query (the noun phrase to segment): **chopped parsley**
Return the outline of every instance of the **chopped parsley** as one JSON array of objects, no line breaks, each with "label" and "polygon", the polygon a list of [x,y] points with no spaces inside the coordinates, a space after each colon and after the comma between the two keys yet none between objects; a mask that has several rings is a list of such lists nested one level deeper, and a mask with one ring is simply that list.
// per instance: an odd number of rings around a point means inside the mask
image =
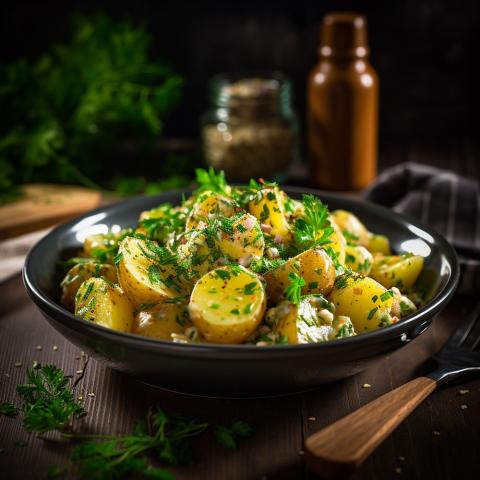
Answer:
[{"label": "chopped parsley", "polygon": [[306,285],[305,279],[294,272],[289,272],[288,276],[290,283],[286,288],[284,292],[287,299],[292,303],[296,305],[300,303],[302,297],[301,293],[302,287]]},{"label": "chopped parsley", "polygon": [[243,293],[246,295],[250,295],[254,294],[258,286],[257,282],[254,281],[245,285],[243,289]]},{"label": "chopped parsley", "polygon": [[384,302],[393,297],[394,297],[394,293],[392,290],[388,290],[386,291],[380,295],[380,299],[383,303]]},{"label": "chopped parsley", "polygon": [[379,307],[377,306],[375,307],[369,311],[367,318],[369,320],[371,320],[377,311]]}]

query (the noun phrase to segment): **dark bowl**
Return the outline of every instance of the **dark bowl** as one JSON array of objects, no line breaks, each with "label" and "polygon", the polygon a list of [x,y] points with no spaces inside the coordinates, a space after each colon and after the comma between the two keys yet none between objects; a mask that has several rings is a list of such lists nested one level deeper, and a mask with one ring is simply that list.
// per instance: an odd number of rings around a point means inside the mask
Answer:
[{"label": "dark bowl", "polygon": [[[422,333],[432,320],[444,307],[455,291],[459,276],[459,268],[455,251],[441,235],[416,221],[379,206],[328,193],[313,191],[332,209],[342,208],[356,213],[371,231],[388,235],[394,252],[411,251],[425,256],[425,268],[420,280],[429,291],[427,303],[418,311],[393,326],[349,338],[316,344],[259,347],[247,345],[179,344],[118,332],[78,318],[64,308],[58,301],[58,287],[57,262],[65,251],[80,247],[86,235],[104,232],[110,228],[135,227],[140,212],[154,207],[163,202],[179,203],[183,192],[175,191],[152,197],[140,197],[98,209],[58,227],[37,243],[28,255],[23,271],[24,283],[29,294],[50,324],[69,340],[112,368],[138,377],[147,382],[172,390],[205,395],[243,396],[284,394],[309,389],[321,384],[354,375]],[[284,188],[290,196],[299,198],[307,189]]]}]

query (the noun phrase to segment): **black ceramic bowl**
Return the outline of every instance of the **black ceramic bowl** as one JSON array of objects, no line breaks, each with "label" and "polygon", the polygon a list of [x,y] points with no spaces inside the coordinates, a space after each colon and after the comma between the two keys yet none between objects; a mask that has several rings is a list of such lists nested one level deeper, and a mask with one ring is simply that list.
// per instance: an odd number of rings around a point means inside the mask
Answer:
[{"label": "black ceramic bowl", "polygon": [[[114,331],[76,317],[59,304],[56,265],[64,250],[80,247],[85,236],[115,228],[135,226],[140,212],[154,207],[163,202],[179,203],[182,192],[176,191],[153,197],[141,197],[95,210],[77,219],[58,227],[37,243],[28,255],[23,272],[25,285],[30,296],[50,323],[69,340],[112,368],[135,376],[164,388],[185,392],[209,395],[243,396],[283,394],[312,388],[319,384],[354,375],[385,355],[405,345],[407,341],[419,335],[446,304],[454,292],[459,279],[459,267],[454,250],[442,236],[413,220],[381,207],[331,194],[313,191],[332,209],[342,208],[356,213],[371,231],[388,235],[394,252],[410,251],[425,256],[425,268],[420,280],[429,290],[429,299],[423,308],[393,326],[349,338],[317,344],[260,347],[245,345],[179,344]],[[284,188],[290,196],[299,198],[306,189]]]}]

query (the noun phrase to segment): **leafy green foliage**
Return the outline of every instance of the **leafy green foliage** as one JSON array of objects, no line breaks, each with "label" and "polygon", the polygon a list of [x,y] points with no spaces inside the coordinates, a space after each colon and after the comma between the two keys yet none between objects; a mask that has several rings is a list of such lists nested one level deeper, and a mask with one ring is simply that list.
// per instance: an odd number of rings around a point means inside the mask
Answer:
[{"label": "leafy green foliage", "polygon": [[3,106],[0,121],[0,198],[4,201],[15,197],[15,185],[25,182],[42,180],[79,183],[91,187],[98,187],[89,178],[98,174],[101,162],[90,162],[91,151],[109,145],[126,132],[139,136],[152,136],[161,133],[164,115],[179,101],[182,79],[173,73],[165,63],[149,61],[150,36],[143,28],[135,28],[127,21],[116,22],[105,16],[99,15],[90,19],[78,16],[74,20],[72,40],[67,44],[53,46],[49,52],[33,63],[22,60],[0,67],[0,102]]},{"label": "leafy green foliage", "polygon": [[222,194],[228,194],[228,186],[225,177],[224,170],[216,173],[212,166],[208,168],[210,169],[207,170],[199,168],[195,170],[196,174],[196,180],[199,186],[195,192],[197,194],[206,191],[211,191]]},{"label": "leafy green foliage", "polygon": [[293,231],[297,248],[304,250],[317,246],[321,246],[330,243],[330,237],[334,231],[329,219],[329,214],[328,207],[321,202],[318,198],[312,195],[303,195],[302,200],[304,207],[304,215],[295,221]]},{"label": "leafy green foliage", "polygon": [[177,209],[173,208],[171,204],[166,203],[153,210],[149,216],[139,221],[139,226],[145,229],[148,237],[161,242],[164,242],[171,233],[179,233],[185,229],[186,214]]},{"label": "leafy green foliage", "polygon": [[6,415],[4,416],[14,417],[18,415],[18,410],[13,403],[5,402],[1,403],[0,404],[0,415]]},{"label": "leafy green foliage", "polygon": [[87,413],[74,397],[69,385],[69,378],[65,376],[62,370],[53,365],[46,365],[37,369],[26,369],[27,383],[17,386],[17,392],[22,398],[23,403],[22,407],[24,414],[23,424],[26,429],[41,434],[51,430],[67,431],[71,429],[71,419],[83,417]]},{"label": "leafy green foliage", "polygon": [[269,259],[265,256],[258,259],[254,259],[249,267],[250,270],[261,275],[280,266],[286,262],[282,259]]},{"label": "leafy green foliage", "polygon": [[300,303],[302,297],[301,292],[302,288],[306,283],[304,278],[293,272],[289,272],[288,276],[290,283],[285,289],[285,295],[288,300],[292,303],[296,305]]},{"label": "leafy green foliage", "polygon": [[238,439],[248,437],[252,434],[253,430],[250,425],[243,421],[236,421],[229,427],[218,425],[214,429],[215,438],[219,444],[229,449],[233,449],[237,448]]}]

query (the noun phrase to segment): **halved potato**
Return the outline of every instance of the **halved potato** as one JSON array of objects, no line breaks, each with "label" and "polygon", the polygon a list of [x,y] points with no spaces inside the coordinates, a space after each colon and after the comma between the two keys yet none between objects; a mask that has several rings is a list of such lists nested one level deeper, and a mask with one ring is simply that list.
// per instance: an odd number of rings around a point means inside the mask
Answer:
[{"label": "halved potato", "polygon": [[336,280],[334,287],[328,298],[335,306],[335,311],[337,315],[348,316],[351,320],[357,332],[363,332],[369,330],[374,330],[391,324],[394,320],[390,314],[394,301],[394,292],[385,289],[380,283],[369,277],[364,277],[353,275],[345,275]]},{"label": "halved potato", "polygon": [[267,291],[269,303],[276,304],[285,297],[284,290],[290,283],[288,276],[291,273],[295,273],[304,278],[306,284],[302,289],[302,295],[318,293],[327,294],[332,290],[335,279],[335,269],[332,261],[328,254],[321,248],[309,249],[290,259],[280,266],[263,275],[267,284]]},{"label": "halved potato", "polygon": [[190,324],[186,310],[186,303],[181,303],[172,302],[157,304],[147,309],[138,312],[134,318],[132,332],[133,333],[153,338],[161,339],[172,340],[172,334],[183,334],[186,327]]},{"label": "halved potato", "polygon": [[190,298],[189,309],[190,319],[207,341],[215,343],[242,343],[254,332],[264,316],[266,305],[266,299],[264,287],[259,277],[241,266],[226,266],[209,272],[196,283]]},{"label": "halved potato", "polygon": [[244,266],[248,266],[252,260],[262,258],[265,245],[264,237],[257,220],[253,215],[246,213],[235,220],[231,233],[220,230],[218,233],[218,246],[224,256],[232,260],[237,261]]},{"label": "halved potato", "polygon": [[118,331],[127,332],[131,331],[133,320],[133,308],[127,297],[121,289],[103,278],[93,277],[82,283],[76,294],[75,303],[75,314],[81,318]]},{"label": "halved potato", "polygon": [[271,227],[270,234],[278,239],[280,243],[289,244],[292,239],[292,235],[285,213],[283,200],[278,188],[264,188],[258,192],[255,198],[248,203],[248,211],[258,219],[261,224]]},{"label": "halved potato", "polygon": [[347,239],[348,243],[357,244],[364,246],[368,246],[368,240],[369,234],[364,224],[351,212],[344,210],[336,210],[332,212],[332,216],[335,222],[348,238]]},{"label": "halved potato", "polygon": [[83,263],[79,263],[73,266],[67,273],[60,285],[62,289],[62,294],[61,301],[68,309],[73,310],[75,307],[75,296],[79,288],[84,281],[92,277],[104,277],[112,283],[117,283],[117,274],[115,268],[109,264],[102,264],[92,261]]},{"label": "halved potato", "polygon": [[134,237],[127,237],[120,242],[117,267],[120,285],[135,307],[147,303],[155,303],[179,296],[186,293],[186,285],[178,270],[175,257],[166,249],[158,245],[155,241],[141,239]]},{"label": "halved potato", "polygon": [[351,268],[352,270],[365,276],[368,276],[371,270],[373,261],[373,257],[371,253],[364,247],[359,245],[347,245],[345,251],[345,265]]},{"label": "halved potato", "polygon": [[238,209],[232,199],[223,195],[209,191],[200,194],[186,221],[186,229],[191,230],[199,227],[200,222],[204,222],[206,224],[213,219],[219,216],[231,217],[236,213]]},{"label": "halved potato", "polygon": [[187,271],[189,278],[198,279],[209,271],[216,267],[220,266],[220,262],[222,255],[218,246],[218,242],[214,236],[209,235],[202,230],[188,232],[186,236],[186,242],[178,247],[177,252],[179,260]]},{"label": "halved potato", "polygon": [[387,288],[396,287],[403,292],[409,289],[416,281],[423,268],[424,262],[424,258],[421,256],[409,254],[392,256],[375,255],[370,276]]},{"label": "halved potato", "polygon": [[385,235],[374,234],[370,233],[369,235],[367,248],[372,254],[379,253],[386,255],[391,255],[389,240]]}]

